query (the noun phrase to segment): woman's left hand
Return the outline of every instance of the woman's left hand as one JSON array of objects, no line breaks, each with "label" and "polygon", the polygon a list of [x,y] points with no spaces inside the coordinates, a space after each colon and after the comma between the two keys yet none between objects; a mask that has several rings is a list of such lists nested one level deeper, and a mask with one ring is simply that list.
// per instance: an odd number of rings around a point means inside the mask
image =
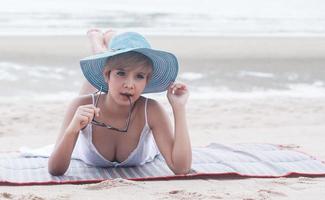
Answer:
[{"label": "woman's left hand", "polygon": [[168,99],[173,108],[181,106],[185,106],[185,105],[187,101],[189,96],[189,92],[186,85],[182,83],[174,83],[170,85],[168,89],[167,96]]}]

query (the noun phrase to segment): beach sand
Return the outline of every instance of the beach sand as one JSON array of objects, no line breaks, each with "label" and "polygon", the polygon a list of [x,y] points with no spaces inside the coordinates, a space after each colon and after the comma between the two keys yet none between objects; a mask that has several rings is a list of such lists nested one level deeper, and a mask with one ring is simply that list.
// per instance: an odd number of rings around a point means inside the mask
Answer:
[{"label": "beach sand", "polygon": [[[188,125],[193,146],[205,146],[212,142],[227,144],[247,142],[280,144],[306,152],[325,161],[324,133],[325,129],[325,97],[303,98],[274,96],[276,97],[206,99],[190,98],[187,107]],[[263,199],[322,199],[325,195],[325,178],[294,177],[296,178],[265,178],[261,179],[253,178],[226,178],[138,182],[119,179],[101,182],[96,184],[76,185],[30,186],[21,187],[7,186],[0,186],[0,199],[76,199],[80,200],[85,199],[240,199],[244,200]],[[253,64],[257,66],[263,63],[273,66],[288,64],[294,65],[298,64],[307,66],[311,64],[321,66],[325,64],[323,59],[325,55],[325,38],[270,38],[253,37],[245,38],[201,37],[156,37],[149,38],[154,46],[175,52],[179,57],[183,72],[189,70],[198,64],[214,63],[231,66],[235,64],[242,65]],[[23,97],[4,96],[0,90],[0,152],[17,151],[21,146],[38,147],[55,142],[65,109],[71,98],[46,100]],[[45,65],[50,66],[63,65],[77,68],[79,58],[88,55],[89,47],[85,37],[60,36],[51,36],[29,37],[0,37],[0,61],[23,63],[31,65]],[[168,107],[167,99],[162,99],[162,103]],[[23,79],[20,84],[25,84]]]}]

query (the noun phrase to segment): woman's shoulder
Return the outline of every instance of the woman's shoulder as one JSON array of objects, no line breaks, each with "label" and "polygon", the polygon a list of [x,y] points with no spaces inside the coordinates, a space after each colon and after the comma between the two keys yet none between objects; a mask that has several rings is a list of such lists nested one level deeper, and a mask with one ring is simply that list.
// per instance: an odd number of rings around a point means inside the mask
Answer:
[{"label": "woman's shoulder", "polygon": [[154,110],[158,109],[161,105],[157,100],[149,98],[145,98],[145,101],[147,101],[147,109]]},{"label": "woman's shoulder", "polygon": [[157,100],[148,98],[147,103],[147,109],[148,119],[149,125],[151,125],[158,121],[159,123],[159,118],[160,120],[162,116],[163,117],[167,116],[166,113],[166,112],[162,104],[159,102]]}]

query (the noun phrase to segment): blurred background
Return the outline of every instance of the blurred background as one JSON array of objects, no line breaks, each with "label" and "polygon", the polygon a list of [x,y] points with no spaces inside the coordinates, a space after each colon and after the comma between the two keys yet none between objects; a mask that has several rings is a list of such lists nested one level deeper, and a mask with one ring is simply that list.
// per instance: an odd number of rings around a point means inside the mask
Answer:
[{"label": "blurred background", "polygon": [[325,65],[325,1],[321,0],[180,0],[141,0],[137,1],[127,0],[91,0],[59,0],[55,1],[45,0],[1,0],[0,13],[0,95],[4,97],[31,97],[52,99],[61,97],[68,98],[76,94],[82,81],[82,77],[78,62],[80,58],[90,54],[85,34],[88,29],[96,27],[103,30],[110,28],[120,31],[137,31],[147,36],[152,43],[153,47],[165,49],[173,52],[178,56],[181,67],[179,80],[190,84],[193,93],[192,98],[252,98],[270,96],[282,96],[310,98],[325,96]]},{"label": "blurred background", "polygon": [[209,35],[218,36],[241,35],[305,35],[309,36],[324,35],[325,31],[325,2],[321,0],[220,0],[151,0],[140,0],[136,1],[128,0],[91,0],[59,0],[55,1],[45,0],[2,0],[0,10],[0,25],[1,35],[24,35],[28,34],[37,35],[83,35],[85,30],[91,27],[105,28],[110,27],[121,30],[131,30],[143,32],[150,34],[177,35]]}]

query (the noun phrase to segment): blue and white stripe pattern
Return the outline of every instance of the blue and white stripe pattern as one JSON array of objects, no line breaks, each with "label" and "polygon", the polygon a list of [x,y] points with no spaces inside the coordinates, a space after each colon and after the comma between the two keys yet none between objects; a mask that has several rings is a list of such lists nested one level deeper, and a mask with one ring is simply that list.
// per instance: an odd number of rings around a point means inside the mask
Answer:
[{"label": "blue and white stripe pattern", "polygon": [[48,158],[44,157],[23,157],[16,153],[4,153],[0,154],[0,184],[49,184],[72,183],[84,183],[97,182],[108,179],[121,178],[136,180],[164,179],[193,177],[202,175],[209,176],[223,175],[228,174],[249,177],[278,177],[289,176],[293,174],[312,176],[325,176],[325,163],[310,156],[293,150],[282,149],[276,145],[266,144],[241,144],[229,145],[213,144],[206,147],[193,148],[192,174],[184,176],[175,176],[166,164],[163,158],[158,156],[154,161],[141,166],[131,167],[123,167],[101,168],[88,165],[79,160],[72,160],[68,170],[64,176],[51,176],[48,172],[47,166]]},{"label": "blue and white stripe pattern", "polygon": [[103,73],[104,68],[106,65],[107,59],[113,56],[124,53],[132,51],[140,53],[148,57],[152,61],[153,65],[153,72],[151,78],[144,89],[143,93],[152,93],[165,91],[167,89],[171,82],[174,82],[177,76],[178,72],[178,62],[176,57],[172,54],[168,52],[157,50],[152,49],[147,41],[140,34],[131,32],[127,32],[116,36],[112,38],[109,48],[111,50],[106,52],[87,57],[81,60],[80,61],[81,68],[83,73],[86,78],[94,87],[98,89],[102,88],[102,91],[107,92],[109,88],[104,78]]}]

